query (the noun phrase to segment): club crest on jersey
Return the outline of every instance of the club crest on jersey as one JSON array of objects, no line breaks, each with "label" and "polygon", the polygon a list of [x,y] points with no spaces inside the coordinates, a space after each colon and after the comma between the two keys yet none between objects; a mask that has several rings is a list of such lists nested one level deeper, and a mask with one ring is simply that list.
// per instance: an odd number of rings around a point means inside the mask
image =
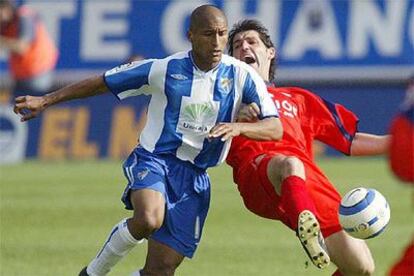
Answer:
[{"label": "club crest on jersey", "polygon": [[145,169],[137,173],[137,178],[142,181],[148,174],[149,173],[149,169],[147,168],[145,168]]},{"label": "club crest on jersey", "polygon": [[226,78],[222,78],[220,82],[222,89],[227,93],[228,93],[232,90],[233,86],[233,79]]}]

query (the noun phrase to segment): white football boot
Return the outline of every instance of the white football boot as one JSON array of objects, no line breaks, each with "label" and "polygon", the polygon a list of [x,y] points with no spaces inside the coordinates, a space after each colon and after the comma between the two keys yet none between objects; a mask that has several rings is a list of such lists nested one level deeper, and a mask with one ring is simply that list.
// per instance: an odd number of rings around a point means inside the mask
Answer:
[{"label": "white football boot", "polygon": [[298,227],[297,234],[300,241],[304,249],[312,262],[317,268],[322,269],[328,266],[330,262],[330,258],[328,254],[324,239],[320,230],[320,226],[318,221],[315,216],[311,211],[305,210],[300,213],[298,220]]}]

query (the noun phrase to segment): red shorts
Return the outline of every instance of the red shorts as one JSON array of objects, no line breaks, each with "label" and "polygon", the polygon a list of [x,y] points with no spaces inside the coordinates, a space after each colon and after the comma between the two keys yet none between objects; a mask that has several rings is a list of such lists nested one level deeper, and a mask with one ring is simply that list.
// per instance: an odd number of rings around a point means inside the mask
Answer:
[{"label": "red shorts", "polygon": [[[275,154],[268,153],[257,165],[253,159],[247,164],[241,167],[235,175],[235,179],[241,196],[246,207],[252,212],[262,217],[272,219],[279,220],[289,227],[287,215],[280,205],[280,198],[275,191],[274,187],[267,177],[267,167],[270,160]],[[310,195],[314,202],[317,212],[316,216],[320,224],[322,233],[326,237],[343,229],[339,223],[338,212],[341,198],[339,194],[327,178],[318,167],[312,163],[302,160],[305,166],[306,176],[306,186]]]}]

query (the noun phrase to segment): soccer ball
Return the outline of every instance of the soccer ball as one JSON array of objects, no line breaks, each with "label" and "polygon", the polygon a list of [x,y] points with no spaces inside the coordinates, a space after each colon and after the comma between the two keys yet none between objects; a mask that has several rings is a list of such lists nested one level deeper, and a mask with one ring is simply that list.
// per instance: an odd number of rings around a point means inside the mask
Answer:
[{"label": "soccer ball", "polygon": [[350,191],[342,198],[339,210],[339,220],[342,227],[347,233],[353,237],[361,239],[369,239],[377,236],[384,231],[390,220],[390,210],[389,205],[383,195],[374,189],[360,187]]}]

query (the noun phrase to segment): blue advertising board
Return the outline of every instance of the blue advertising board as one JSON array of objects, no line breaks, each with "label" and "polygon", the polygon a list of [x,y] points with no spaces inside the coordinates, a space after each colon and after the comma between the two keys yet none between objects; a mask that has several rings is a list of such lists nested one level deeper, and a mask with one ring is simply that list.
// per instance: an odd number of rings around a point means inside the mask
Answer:
[{"label": "blue advertising board", "polygon": [[[112,67],[124,61],[133,54],[140,54],[146,57],[163,57],[174,52],[189,49],[190,45],[186,37],[190,13],[197,6],[207,3],[214,4],[223,9],[229,20],[229,25],[245,18],[255,18],[261,20],[267,27],[277,47],[279,64],[278,79],[327,80],[332,78],[341,79],[404,79],[413,73],[414,63],[414,0],[363,0],[338,1],[320,0],[316,1],[296,0],[238,0],[195,1],[177,0],[173,1],[125,0],[62,0],[58,1],[46,0],[22,0],[18,2],[27,4],[39,12],[60,49],[61,54],[58,65],[59,76],[74,76],[92,71],[101,71]],[[5,53],[0,64],[0,73],[6,73]]]},{"label": "blue advertising board", "polygon": [[[70,102],[47,109],[40,117],[25,123],[19,122],[19,117],[13,113],[11,104],[7,103],[0,104],[0,164],[20,161],[26,158],[38,158],[44,160],[88,159],[103,158],[120,159],[125,158],[137,144],[138,134],[143,127],[144,122],[140,120],[141,113],[145,111],[149,98],[144,96],[129,98],[121,102],[109,93],[104,95]],[[400,87],[389,87],[380,89],[376,87],[341,88],[311,87],[312,91],[330,101],[340,103],[357,114],[360,119],[359,130],[365,132],[377,134],[386,134],[391,121],[404,97],[404,89]],[[334,150],[326,152],[334,155]]]},{"label": "blue advertising board", "polygon": [[[122,63],[134,54],[158,58],[172,53],[191,48],[185,36],[191,12],[197,6],[207,3],[214,4],[223,9],[231,24],[245,18],[257,18],[267,26],[277,48],[279,67],[276,79],[295,83],[306,80],[319,81],[346,80],[353,87],[325,86],[306,87],[329,100],[341,103],[353,110],[361,119],[360,130],[380,134],[386,133],[389,123],[403,98],[405,86],[390,84],[383,86],[357,86],[358,80],[402,81],[414,74],[414,0],[392,0],[387,1],[371,0],[330,1],[326,0],[303,1],[261,0],[174,1],[140,0],[24,0],[15,2],[28,4],[41,15],[60,50],[57,72],[57,82],[84,78],[91,73],[101,72]],[[39,118],[23,124],[13,112],[10,103],[0,103],[0,163],[18,161],[25,158],[56,159],[122,158],[137,144],[137,132],[143,127],[139,119],[148,98],[140,97],[119,103],[110,94],[94,98],[72,102],[49,109]],[[6,56],[0,49],[0,80],[8,79]]]}]

